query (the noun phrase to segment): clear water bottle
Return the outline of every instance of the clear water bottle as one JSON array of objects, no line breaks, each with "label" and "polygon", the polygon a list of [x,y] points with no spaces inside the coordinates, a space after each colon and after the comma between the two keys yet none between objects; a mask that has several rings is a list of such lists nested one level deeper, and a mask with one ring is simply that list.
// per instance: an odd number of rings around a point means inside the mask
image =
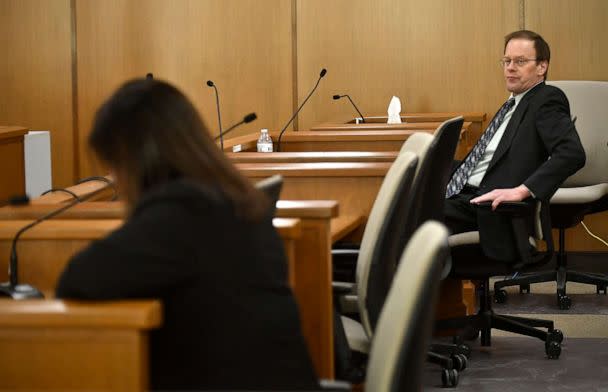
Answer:
[{"label": "clear water bottle", "polygon": [[260,152],[273,152],[273,143],[271,138],[268,133],[268,129],[261,129],[261,133],[259,138],[257,142],[257,151]]}]

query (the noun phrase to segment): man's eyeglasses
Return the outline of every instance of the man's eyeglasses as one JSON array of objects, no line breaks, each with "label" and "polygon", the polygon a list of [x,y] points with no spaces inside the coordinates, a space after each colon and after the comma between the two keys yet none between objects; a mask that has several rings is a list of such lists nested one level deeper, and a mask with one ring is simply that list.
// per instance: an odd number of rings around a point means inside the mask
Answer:
[{"label": "man's eyeglasses", "polygon": [[502,67],[506,67],[510,65],[512,61],[517,67],[521,67],[523,66],[527,63],[531,61],[538,61],[538,59],[531,59],[521,58],[513,59],[505,57],[506,58],[502,58],[499,62]]}]

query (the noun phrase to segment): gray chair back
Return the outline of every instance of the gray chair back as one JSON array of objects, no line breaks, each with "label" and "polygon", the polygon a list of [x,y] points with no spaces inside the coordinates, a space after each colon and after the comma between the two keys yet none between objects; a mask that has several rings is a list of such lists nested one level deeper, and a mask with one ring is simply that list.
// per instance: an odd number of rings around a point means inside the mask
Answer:
[{"label": "gray chair back", "polygon": [[563,188],[588,186],[608,182],[608,81],[552,81],[546,83],[561,89],[566,95],[570,103],[571,115],[577,119],[575,125],[586,153],[586,163],[584,167],[565,181],[562,186]]},{"label": "gray chair back", "polygon": [[[372,336],[372,324],[370,320],[370,314],[374,315],[379,314],[385,296],[388,291],[391,281],[385,281],[383,273],[376,268],[379,264],[386,263],[386,254],[390,252],[390,248],[396,246],[397,242],[392,233],[388,231],[389,222],[394,215],[395,208],[402,199],[402,195],[411,187],[418,159],[414,153],[407,152],[399,155],[391,166],[380,188],[369,215],[362,239],[356,269],[357,299],[361,317],[361,322],[368,337]],[[373,298],[367,298],[369,293],[373,294]],[[370,307],[369,299],[373,302]],[[386,292],[382,295],[382,290]]]},{"label": "gray chair back", "polygon": [[448,232],[444,225],[434,221],[428,221],[415,232],[403,253],[395,278],[381,313],[372,342],[364,390],[382,392],[392,391],[407,392],[420,391],[423,368],[433,325],[434,311],[438,295],[441,269],[448,257],[447,237]]}]

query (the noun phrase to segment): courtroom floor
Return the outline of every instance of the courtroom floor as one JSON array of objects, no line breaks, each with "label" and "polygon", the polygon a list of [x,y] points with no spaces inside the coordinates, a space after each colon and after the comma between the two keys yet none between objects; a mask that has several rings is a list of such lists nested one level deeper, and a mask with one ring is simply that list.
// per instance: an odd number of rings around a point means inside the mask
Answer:
[{"label": "courtroom floor", "polygon": [[[518,287],[507,287],[508,296],[506,304],[493,304],[494,309],[497,313],[519,315],[554,320],[556,328],[562,330],[565,337],[562,346],[562,354],[558,360],[550,360],[545,357],[543,342],[535,338],[523,337],[506,332],[492,330],[492,347],[480,347],[479,341],[469,342],[472,352],[467,369],[460,373],[459,384],[453,391],[476,392],[497,391],[501,392],[530,391],[599,391],[608,392],[608,295],[596,294],[595,286],[572,283],[567,284],[567,293],[572,297],[572,307],[568,310],[561,310],[557,307],[555,293],[555,283],[542,283],[532,285],[530,294],[520,294]],[[426,363],[424,377],[424,391],[445,390],[441,385],[441,374],[438,366]],[[601,266],[606,270],[607,262]],[[503,278],[497,277],[493,281]]]},{"label": "courtroom floor", "polygon": [[[460,392],[478,392],[497,391],[504,392],[549,391],[553,392],[570,391],[608,391],[608,338],[565,338],[562,344],[562,354],[558,360],[548,360],[544,354],[544,345],[540,340],[532,338],[503,336],[493,338],[491,347],[480,347],[479,344],[471,345],[472,351],[468,367],[460,374],[459,385],[452,390]],[[447,390],[441,387],[441,376],[439,367],[427,364],[423,381],[424,391]]]}]

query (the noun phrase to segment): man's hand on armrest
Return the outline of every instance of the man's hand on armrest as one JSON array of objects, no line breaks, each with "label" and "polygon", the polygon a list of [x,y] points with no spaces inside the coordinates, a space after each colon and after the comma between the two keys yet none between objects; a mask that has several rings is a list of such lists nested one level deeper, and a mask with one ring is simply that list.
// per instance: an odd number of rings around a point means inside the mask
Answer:
[{"label": "man's hand on armrest", "polygon": [[472,199],[469,201],[473,204],[478,204],[484,202],[492,202],[492,210],[496,210],[496,208],[499,204],[503,202],[517,201],[521,201],[531,196],[531,191],[523,184],[517,187],[505,189],[496,189],[492,191]]}]

